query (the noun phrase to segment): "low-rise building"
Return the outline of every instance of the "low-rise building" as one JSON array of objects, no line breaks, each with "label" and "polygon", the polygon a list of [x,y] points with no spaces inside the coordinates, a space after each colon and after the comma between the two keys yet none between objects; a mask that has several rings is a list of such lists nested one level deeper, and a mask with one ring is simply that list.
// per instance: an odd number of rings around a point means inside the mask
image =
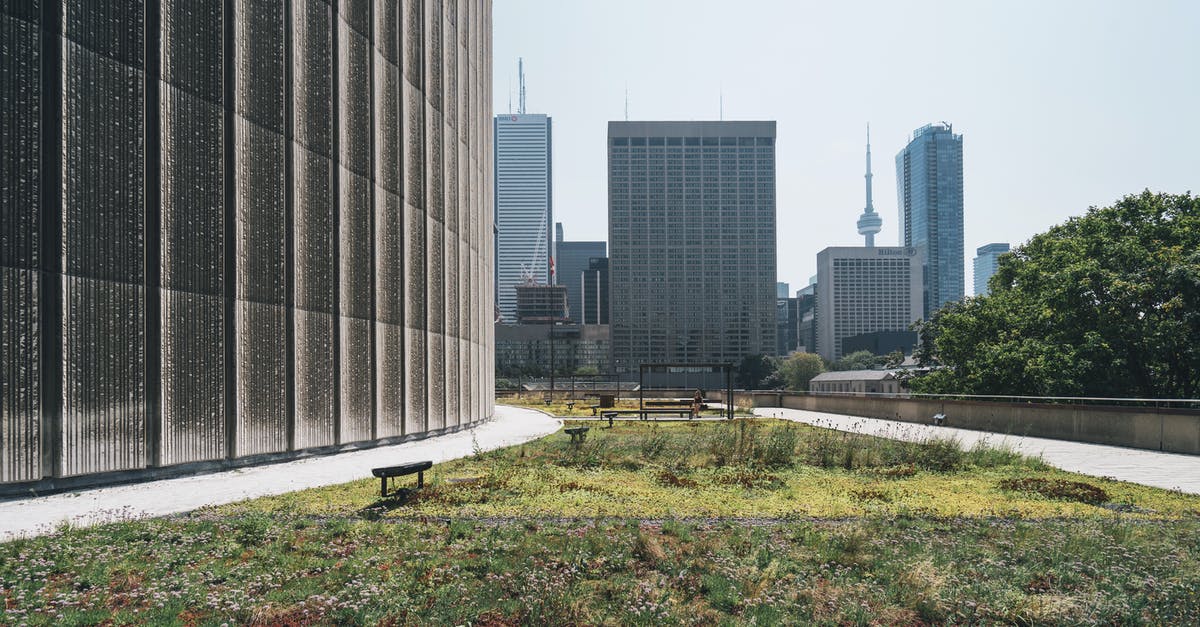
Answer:
[{"label": "low-rise building", "polygon": [[610,373],[610,334],[608,325],[545,324],[537,325],[515,325],[497,324],[495,328],[496,374],[500,377],[533,376],[549,376],[553,363],[553,371],[560,376],[571,374],[584,367],[593,367],[600,373]]},{"label": "low-rise building", "polygon": [[810,391],[814,393],[832,393],[851,394],[862,396],[869,394],[900,394],[900,382],[896,375],[897,370],[853,370],[851,371],[835,371],[822,373],[813,378],[809,384]]}]

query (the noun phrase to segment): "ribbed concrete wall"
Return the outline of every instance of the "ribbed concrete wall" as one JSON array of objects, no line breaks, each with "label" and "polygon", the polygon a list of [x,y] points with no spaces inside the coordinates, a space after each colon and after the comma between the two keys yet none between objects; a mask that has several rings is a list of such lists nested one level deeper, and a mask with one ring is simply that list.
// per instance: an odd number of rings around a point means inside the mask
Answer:
[{"label": "ribbed concrete wall", "polygon": [[930,424],[934,414],[945,414],[947,426],[1009,434],[1122,446],[1179,453],[1200,454],[1200,411],[1159,408],[1059,404],[992,402],[902,398],[813,395],[778,393],[739,393],[734,394],[737,402],[757,407],[777,407]]},{"label": "ribbed concrete wall", "polygon": [[221,466],[249,456],[293,454],[308,449],[419,435],[480,422],[492,414],[491,1],[475,0],[44,0],[0,4],[0,176],[0,485],[49,487],[67,478],[105,477],[195,463]]}]

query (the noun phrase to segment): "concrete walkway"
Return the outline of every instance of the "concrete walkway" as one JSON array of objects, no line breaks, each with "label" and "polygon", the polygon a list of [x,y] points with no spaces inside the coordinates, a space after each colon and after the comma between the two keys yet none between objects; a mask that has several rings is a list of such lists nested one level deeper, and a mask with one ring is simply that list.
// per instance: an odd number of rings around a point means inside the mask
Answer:
[{"label": "concrete walkway", "polygon": [[808,411],[766,407],[754,409],[756,415],[782,418],[816,426],[907,441],[917,441],[933,437],[957,438],[966,449],[981,441],[1006,445],[1023,454],[1040,458],[1048,464],[1064,470],[1100,477],[1110,477],[1118,480],[1200,495],[1200,456],[1166,453],[1121,447],[995,433]]},{"label": "concrete walkway", "polygon": [[87,526],[111,521],[187,512],[204,506],[229,503],[252,498],[347,482],[370,476],[370,468],[431,459],[436,463],[471,455],[477,443],[479,449],[490,450],[523,443],[557,431],[561,422],[539,411],[507,406],[496,406],[496,418],[471,430],[394,445],[221,472],[65,493],[42,497],[0,502],[0,541],[22,536],[41,535],[66,522],[75,526]]}]

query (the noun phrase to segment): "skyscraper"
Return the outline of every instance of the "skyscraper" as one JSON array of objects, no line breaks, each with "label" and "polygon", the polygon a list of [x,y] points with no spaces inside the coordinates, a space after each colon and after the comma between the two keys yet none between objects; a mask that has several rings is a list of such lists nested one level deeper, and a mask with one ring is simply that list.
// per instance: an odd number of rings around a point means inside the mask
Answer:
[{"label": "skyscraper", "polygon": [[567,287],[567,302],[570,320],[578,323],[583,321],[582,296],[583,273],[588,269],[589,260],[593,258],[602,258],[607,256],[607,243],[603,241],[564,241],[562,226],[559,222],[556,226],[555,259],[554,257],[555,283]]},{"label": "skyscraper", "polygon": [[580,323],[587,325],[606,325],[610,324],[609,266],[607,257],[589,258],[588,267],[582,274],[582,283],[580,312],[575,319]]},{"label": "skyscraper", "polygon": [[974,260],[974,296],[988,295],[988,282],[997,269],[998,259],[1002,254],[1009,252],[1011,246],[1007,243],[992,243],[981,247],[977,248],[977,255]]},{"label": "skyscraper", "polygon": [[962,134],[954,134],[949,124],[929,124],[916,130],[907,146],[896,155],[898,205],[901,223],[901,246],[922,248],[925,255],[923,317],[927,319],[945,303],[962,299],[964,295],[963,167]]},{"label": "skyscraper", "polygon": [[827,360],[836,360],[843,355],[842,339],[862,334],[887,331],[906,331],[911,323],[921,317],[922,300],[921,277],[922,256],[920,250],[912,247],[831,247],[823,250],[817,256],[818,278],[816,285],[816,351]]},{"label": "skyscraper", "polygon": [[491,1],[433,2],[72,2],[0,2],[0,386],[0,494],[175,472],[182,465],[229,466],[265,456],[427,434],[487,420],[493,413],[492,265],[491,151]]},{"label": "skyscraper", "polygon": [[872,198],[873,190],[872,180],[869,126],[868,124],[867,129],[865,186],[866,186],[866,205],[863,213],[857,221],[858,232],[865,237],[865,246],[874,247],[874,237],[881,229],[883,219],[874,211]]},{"label": "skyscraper", "polygon": [[775,122],[610,122],[608,132],[609,178],[609,229],[613,355],[617,372],[637,372],[640,363],[685,362],[734,362],[749,354],[771,354],[776,350],[775,247]]},{"label": "skyscraper", "polygon": [[509,323],[516,322],[516,286],[529,282],[540,284],[550,284],[553,215],[552,211],[551,118],[543,114],[500,115],[494,118],[495,152],[495,220],[497,228],[495,260],[496,274],[496,299],[502,320]]}]

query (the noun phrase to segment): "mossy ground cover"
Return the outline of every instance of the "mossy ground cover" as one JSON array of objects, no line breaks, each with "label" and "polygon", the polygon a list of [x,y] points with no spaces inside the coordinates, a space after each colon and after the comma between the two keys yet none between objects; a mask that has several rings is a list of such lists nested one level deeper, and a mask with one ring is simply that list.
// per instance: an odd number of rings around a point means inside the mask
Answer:
[{"label": "mossy ground cover", "polygon": [[1064,473],[999,448],[961,450],[949,442],[902,443],[763,420],[729,423],[619,424],[611,430],[593,427],[584,445],[573,448],[561,432],[532,443],[436,466],[427,488],[404,501],[380,503],[375,480],[210,508],[177,517],[117,523],[0,544],[1,623],[302,624],[921,624],[925,623],[1112,624],[1196,624],[1200,616],[1200,498]]}]

